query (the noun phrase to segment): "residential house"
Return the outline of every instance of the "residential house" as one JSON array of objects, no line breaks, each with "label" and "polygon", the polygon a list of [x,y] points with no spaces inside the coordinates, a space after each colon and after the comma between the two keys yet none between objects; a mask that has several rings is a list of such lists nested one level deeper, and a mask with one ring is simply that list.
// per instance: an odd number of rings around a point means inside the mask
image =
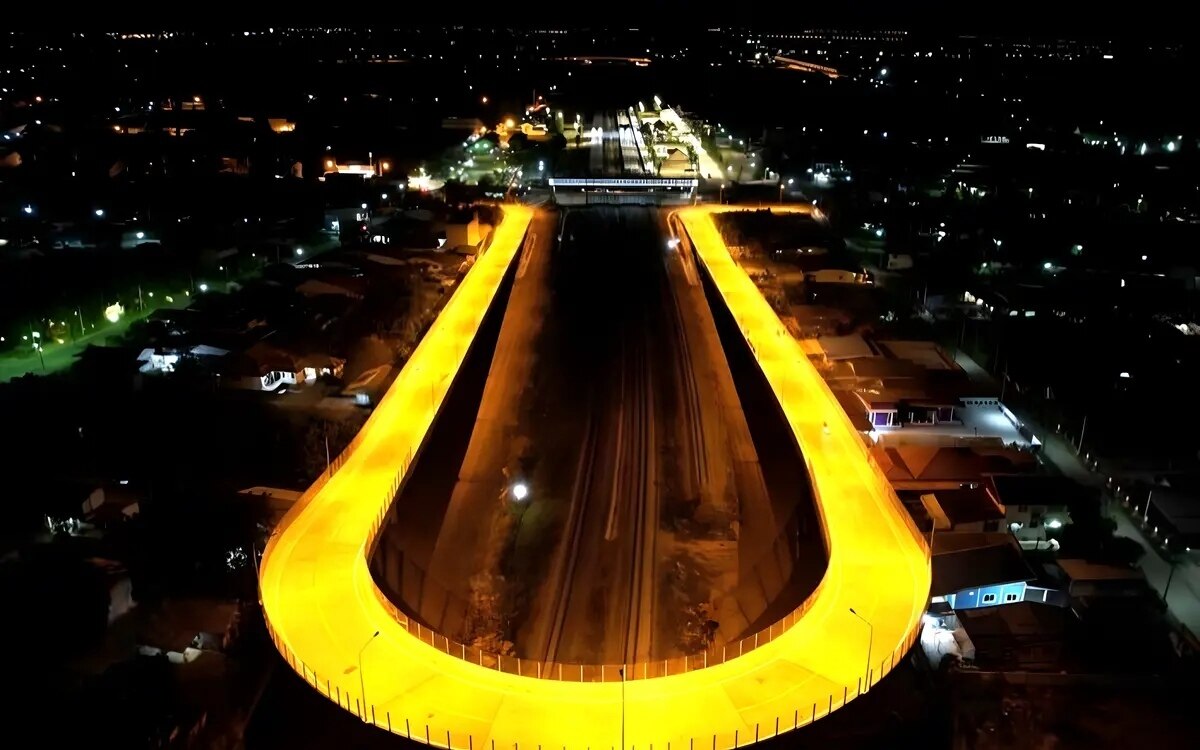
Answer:
[{"label": "residential house", "polygon": [[1083,599],[1095,597],[1145,597],[1150,591],[1144,575],[1140,569],[1124,566],[1097,563],[1079,559],[1060,559],[1055,561],[1056,568],[1061,571],[1062,587],[1072,598]]},{"label": "residential house", "polygon": [[904,491],[897,493],[920,528],[930,528],[935,535],[946,533],[992,533],[1004,531],[1005,509],[997,498],[990,477],[984,477],[981,481],[964,484],[957,488],[942,488],[929,491]]},{"label": "residential house", "polygon": [[448,250],[466,246],[477,247],[481,240],[480,224],[477,212],[473,208],[462,211],[453,212],[445,219],[435,224],[435,233],[439,242],[438,248]]},{"label": "residential house", "polygon": [[141,363],[138,370],[143,373],[159,372],[168,373],[173,372],[181,360],[214,360],[228,354],[229,350],[218,347],[201,344],[192,346],[181,346],[159,345],[144,348],[137,357],[137,361]]},{"label": "residential house", "polygon": [[230,363],[225,372],[227,386],[251,390],[274,391],[282,387],[310,382],[324,375],[341,376],[346,360],[323,354],[296,354],[261,340],[240,354],[230,358]]},{"label": "residential house", "polygon": [[964,484],[978,483],[993,474],[1015,474],[1037,470],[1036,458],[1030,453],[990,444],[974,444],[967,446],[946,446],[917,444],[893,446],[876,445],[871,450],[872,457],[896,490],[917,490],[928,491],[960,489]]},{"label": "residential house", "polygon": [[1007,605],[1026,601],[1059,606],[1066,606],[1066,595],[1057,590],[1035,585],[1036,575],[1026,562],[1018,545],[1009,540],[1002,543],[934,555],[932,561],[931,604],[943,604],[954,610],[960,610]]},{"label": "residential house", "polygon": [[236,638],[239,629],[240,615],[237,604],[229,601],[204,599],[167,599],[150,610],[141,612],[137,636],[138,652],[146,656],[165,655],[174,665],[195,661],[205,651],[222,651]]}]

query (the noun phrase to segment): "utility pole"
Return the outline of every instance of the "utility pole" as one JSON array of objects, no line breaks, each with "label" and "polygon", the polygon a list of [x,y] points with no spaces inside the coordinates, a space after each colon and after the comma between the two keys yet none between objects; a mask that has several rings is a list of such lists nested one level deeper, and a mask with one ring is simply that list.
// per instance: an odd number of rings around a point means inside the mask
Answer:
[{"label": "utility pole", "polygon": [[1170,557],[1170,554],[1168,550],[1168,561],[1170,565],[1167,581],[1162,594],[1162,600],[1165,606],[1167,603],[1167,597],[1176,568],[1176,565],[1173,557]]},{"label": "utility pole", "polygon": [[1082,445],[1083,439],[1086,429],[1088,415],[1086,413],[1082,423],[1080,435],[1077,444],[1077,454],[1082,451]]},{"label": "utility pole", "polygon": [[29,323],[30,337],[34,348],[37,352],[39,356],[39,360],[43,371],[46,370],[40,339],[41,338],[40,333],[35,332],[32,325],[32,322]]}]

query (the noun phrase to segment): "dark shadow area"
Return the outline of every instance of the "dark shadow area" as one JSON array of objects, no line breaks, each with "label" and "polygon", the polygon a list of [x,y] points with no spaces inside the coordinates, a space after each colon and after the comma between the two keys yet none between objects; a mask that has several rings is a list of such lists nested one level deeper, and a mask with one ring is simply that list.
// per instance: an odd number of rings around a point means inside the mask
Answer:
[{"label": "dark shadow area", "polygon": [[372,574],[381,590],[393,602],[402,603],[401,582],[386,575],[385,571],[404,570],[403,564],[384,564],[383,560],[394,555],[402,561],[408,555],[422,570],[427,566],[469,443],[520,258],[513,261],[445,398],[427,440],[414,460],[416,466],[406,479],[389,512],[388,521],[380,535],[371,558]]},{"label": "dark shadow area", "polygon": [[[786,547],[793,563],[792,574],[786,586],[739,637],[756,632],[779,620],[803,601],[819,583],[826,570],[828,556],[814,504],[806,468],[797,443],[770,387],[745,339],[702,263],[697,262],[703,281],[705,292],[751,435],[776,516],[780,543]],[[759,560],[750,564],[753,569],[762,564],[773,565],[766,551]]]}]

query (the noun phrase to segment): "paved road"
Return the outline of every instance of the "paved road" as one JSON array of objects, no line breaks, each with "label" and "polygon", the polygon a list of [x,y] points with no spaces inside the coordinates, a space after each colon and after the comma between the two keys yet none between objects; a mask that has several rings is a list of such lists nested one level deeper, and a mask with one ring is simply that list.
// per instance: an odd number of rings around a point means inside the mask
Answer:
[{"label": "paved road", "polygon": [[[719,664],[667,677],[603,682],[573,682],[522,676],[465,660],[440,638],[435,646],[382,599],[367,568],[368,546],[413,455],[424,441],[444,393],[437,385],[462,364],[464,340],[472,339],[512,259],[532,213],[513,206],[497,231],[492,247],[468,275],[353,443],[354,447],[333,477],[314,485],[283,519],[264,552],[260,571],[261,595],[274,640],[289,665],[320,693],[359,713],[378,726],[436,745],[457,748],[522,745],[572,748],[651,744],[729,748],[806,724],[854,699],[863,675],[877,680],[903,653],[926,606],[930,576],[927,554],[885,478],[868,463],[861,441],[835,398],[748,277],[729,256],[704,209],[691,209],[681,216],[717,286],[752,347],[808,463],[830,545],[830,563],[820,589],[794,625],[753,650]],[[874,625],[869,629],[848,611],[851,606]]]}]

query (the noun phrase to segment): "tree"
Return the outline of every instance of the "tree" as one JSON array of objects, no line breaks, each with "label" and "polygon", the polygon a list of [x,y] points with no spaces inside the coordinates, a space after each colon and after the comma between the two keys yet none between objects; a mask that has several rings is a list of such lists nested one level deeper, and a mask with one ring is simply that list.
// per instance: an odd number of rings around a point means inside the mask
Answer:
[{"label": "tree", "polygon": [[1071,511],[1071,522],[1063,527],[1058,535],[1063,555],[1116,565],[1133,565],[1144,553],[1142,546],[1135,541],[1115,535],[1116,523],[1111,519],[1101,515],[1098,505],[1077,504]]},{"label": "tree", "polygon": [[519,132],[517,133],[513,133],[509,138],[508,143],[510,151],[519,152],[525,150],[528,146],[528,137],[524,133]]},{"label": "tree", "polygon": [[4,619],[0,634],[7,643],[20,644],[31,652],[49,652],[71,655],[82,652],[99,642],[106,630],[109,607],[109,592],[102,571],[85,559],[70,538],[60,538],[48,544],[35,546],[23,554],[19,562],[6,563],[0,570],[0,596],[19,607],[20,613]]}]

